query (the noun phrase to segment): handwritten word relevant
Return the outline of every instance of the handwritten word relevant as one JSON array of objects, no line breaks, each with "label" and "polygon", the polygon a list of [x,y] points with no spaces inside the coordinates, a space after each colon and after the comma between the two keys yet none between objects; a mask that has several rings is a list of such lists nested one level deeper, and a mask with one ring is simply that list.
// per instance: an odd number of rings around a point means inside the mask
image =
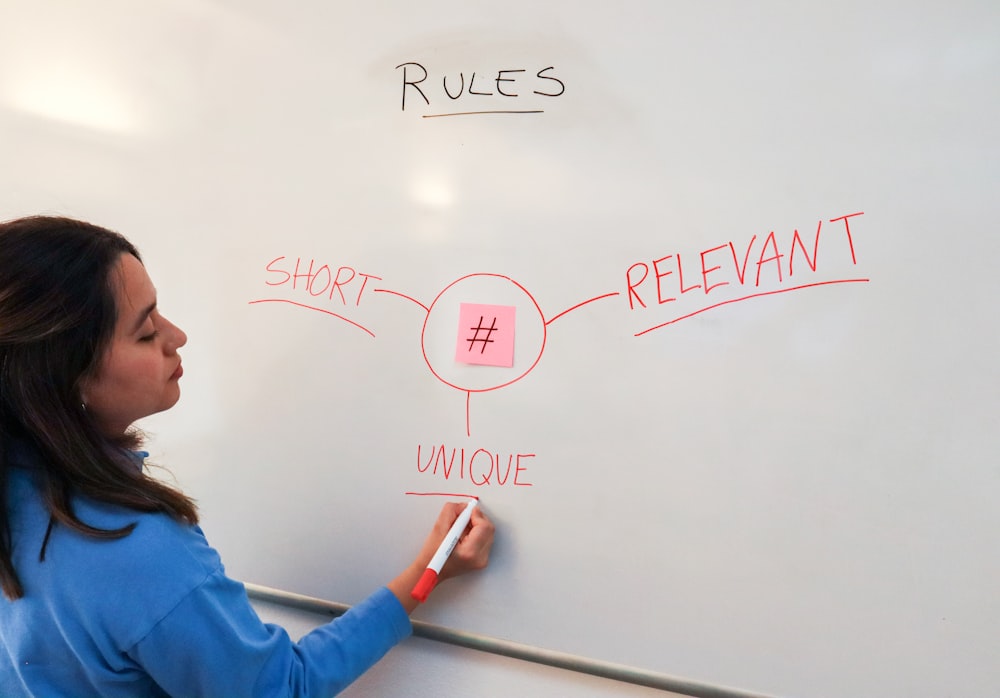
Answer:
[{"label": "handwritten word relevant", "polygon": [[465,448],[455,448],[447,449],[444,444],[438,446],[432,445],[426,455],[422,445],[417,445],[417,468],[418,472],[442,477],[446,480],[467,480],[477,487],[514,485],[515,486],[534,486],[524,480],[527,469],[522,463],[522,459],[534,458],[536,454],[508,454],[505,459],[499,452],[495,453],[481,447],[468,454]]},{"label": "handwritten word relevant", "polygon": [[[805,266],[814,275],[819,268],[821,235],[824,241],[824,252],[835,246],[840,249],[840,257],[844,262],[848,251],[852,266],[857,264],[850,219],[864,214],[857,212],[818,222],[814,236],[809,241],[797,229],[782,241],[772,230],[758,246],[758,236],[754,235],[746,245],[737,246],[731,241],[700,251],[697,262],[684,264],[680,253],[669,254],[647,262],[642,261],[632,264],[626,272],[626,283],[630,310],[645,309],[648,301],[659,306],[674,302],[688,294],[694,299],[704,298],[717,290],[728,286],[753,289],[752,293],[725,298],[724,293],[716,293],[712,299],[719,301],[637,333],[637,336],[721,306],[762,296],[831,284],[867,282],[868,278],[841,278],[817,280],[815,276],[804,277],[805,283],[795,283],[803,276]],[[833,229],[824,228],[824,222],[834,224]],[[763,280],[767,286],[758,291]],[[811,241],[811,255],[807,243]]]},{"label": "handwritten word relevant", "polygon": [[441,79],[439,93],[431,84],[423,85],[431,75],[424,66],[416,62],[406,62],[395,67],[402,74],[402,110],[406,111],[408,95],[421,97],[426,105],[431,106],[430,94],[436,99],[446,97],[452,102],[462,101],[464,105],[475,99],[478,107],[484,100],[477,98],[492,98],[491,105],[496,107],[498,99],[507,102],[503,108],[424,115],[424,118],[478,114],[505,113],[542,113],[542,109],[510,109],[508,100],[522,98],[526,95],[537,95],[543,97],[560,97],[565,91],[565,82],[550,74],[555,68],[551,66],[538,70],[531,78],[526,78],[527,69],[502,69],[497,71],[495,77],[485,77],[473,71],[467,80],[464,71],[453,75],[444,75]]}]

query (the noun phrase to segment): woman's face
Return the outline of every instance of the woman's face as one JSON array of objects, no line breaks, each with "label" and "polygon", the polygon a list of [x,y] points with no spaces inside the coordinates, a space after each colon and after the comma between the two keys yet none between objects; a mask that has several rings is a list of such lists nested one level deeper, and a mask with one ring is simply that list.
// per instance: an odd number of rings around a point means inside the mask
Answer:
[{"label": "woman's face", "polygon": [[118,316],[113,337],[102,358],[95,374],[83,378],[81,394],[86,409],[107,436],[119,435],[139,419],[170,408],[180,397],[179,380],[182,374],[181,359],[176,350],[187,342],[186,334],[161,316],[156,306],[156,291],[142,264],[132,255],[123,253],[112,276]]}]

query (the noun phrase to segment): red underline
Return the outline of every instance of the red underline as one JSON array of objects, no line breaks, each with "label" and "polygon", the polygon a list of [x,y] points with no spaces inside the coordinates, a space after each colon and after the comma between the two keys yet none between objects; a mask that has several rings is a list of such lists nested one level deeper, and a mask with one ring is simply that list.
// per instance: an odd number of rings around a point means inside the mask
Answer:
[{"label": "red underline", "polygon": [[417,492],[412,491],[404,493],[407,495],[420,496],[435,496],[458,497],[464,497],[479,500],[478,496],[469,494],[445,492]]},{"label": "red underline", "polygon": [[813,283],[782,289],[757,293],[738,298],[731,299],[717,303],[649,328],[633,335],[637,337],[680,321],[723,306],[756,298],[790,292],[814,287],[837,284],[852,283],[864,283],[869,282],[869,278],[859,278],[857,279],[844,279]]},{"label": "red underline", "polygon": [[376,334],[367,328],[349,319],[338,314],[325,309],[312,306],[285,299],[260,299],[249,301],[249,304],[268,303],[284,303],[303,308],[323,313],[334,317],[344,321],[362,330],[374,338]]}]

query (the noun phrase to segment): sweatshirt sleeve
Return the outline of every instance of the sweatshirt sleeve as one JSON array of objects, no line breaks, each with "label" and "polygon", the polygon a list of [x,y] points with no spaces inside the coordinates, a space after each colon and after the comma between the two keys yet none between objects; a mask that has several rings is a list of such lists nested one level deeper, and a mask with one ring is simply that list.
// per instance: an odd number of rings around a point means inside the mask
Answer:
[{"label": "sweatshirt sleeve", "polygon": [[243,585],[229,578],[220,570],[211,574],[128,651],[131,658],[142,667],[168,695],[187,698],[227,696],[316,698],[336,695],[412,632],[409,618],[395,596],[384,587],[337,619],[310,632],[295,644],[282,627],[262,623],[250,604]]}]

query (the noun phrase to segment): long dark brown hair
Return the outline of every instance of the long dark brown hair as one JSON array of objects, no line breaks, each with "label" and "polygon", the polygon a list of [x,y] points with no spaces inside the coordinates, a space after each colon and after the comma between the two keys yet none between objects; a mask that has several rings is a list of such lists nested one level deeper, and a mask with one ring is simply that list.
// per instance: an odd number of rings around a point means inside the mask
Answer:
[{"label": "long dark brown hair", "polygon": [[[122,254],[130,254],[141,260],[137,249],[122,235],[92,224],[67,218],[36,216],[0,223],[0,585],[7,599],[16,600],[25,594],[12,560],[13,543],[8,510],[8,474],[12,444],[16,442],[37,455],[37,470],[41,492],[50,516],[49,531],[57,523],[98,539],[115,539],[129,535],[136,524],[110,530],[91,527],[76,517],[70,500],[77,494],[142,512],[164,512],[178,520],[193,524],[198,521],[194,501],[137,468],[127,452],[141,445],[141,432],[131,431],[114,440],[102,434],[83,406],[80,393],[81,379],[95,374],[113,335],[117,316],[112,274]],[[43,560],[48,533],[38,556]]]}]

